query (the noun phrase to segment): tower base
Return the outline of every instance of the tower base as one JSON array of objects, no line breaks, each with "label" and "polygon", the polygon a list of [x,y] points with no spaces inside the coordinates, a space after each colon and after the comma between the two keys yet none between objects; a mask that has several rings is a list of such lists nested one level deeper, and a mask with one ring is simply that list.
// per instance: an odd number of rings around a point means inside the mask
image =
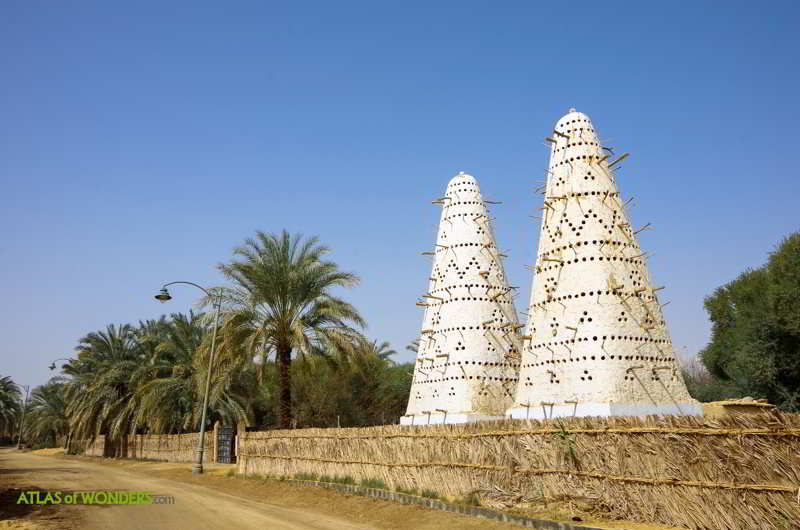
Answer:
[{"label": "tower base", "polygon": [[422,425],[449,424],[460,424],[477,422],[482,421],[492,421],[503,420],[504,416],[495,416],[476,413],[438,413],[415,415],[405,415],[400,418],[400,425],[413,425],[417,426]]},{"label": "tower base", "polygon": [[514,407],[506,410],[506,417],[510,419],[544,419],[557,417],[588,416],[599,416],[603,417],[614,416],[670,415],[703,415],[703,405],[699,402],[693,401],[678,404],[670,403],[653,404],[649,403],[577,403],[534,405],[527,407]]}]

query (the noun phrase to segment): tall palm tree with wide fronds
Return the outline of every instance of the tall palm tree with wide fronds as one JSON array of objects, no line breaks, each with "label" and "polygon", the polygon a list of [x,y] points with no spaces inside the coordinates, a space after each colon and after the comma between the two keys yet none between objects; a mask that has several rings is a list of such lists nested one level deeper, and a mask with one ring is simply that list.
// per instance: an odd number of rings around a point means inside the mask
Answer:
[{"label": "tall palm tree with wide fronds", "polygon": [[9,376],[0,377],[0,437],[12,437],[16,431],[18,424],[21,411],[21,392],[19,386],[13,382]]},{"label": "tall palm tree with wide fronds", "polygon": [[223,327],[221,355],[251,359],[261,357],[261,366],[265,366],[267,357],[274,353],[278,365],[279,383],[279,419],[281,428],[291,428],[292,422],[290,367],[293,355],[324,354],[334,348],[344,352],[352,349],[355,339],[360,336],[353,326],[365,327],[364,321],[354,306],[331,293],[334,287],[352,287],[358,283],[358,277],[351,273],[340,271],[336,263],[324,259],[330,248],[319,244],[317,237],[305,239],[300,235],[291,235],[284,230],[281,234],[268,234],[258,231],[255,238],[246,240],[245,244],[235,249],[233,261],[218,267],[235,286],[231,288],[224,288],[225,320]]},{"label": "tall palm tree with wide fronds", "polygon": [[25,421],[25,438],[34,444],[49,447],[54,447],[68,434],[68,424],[66,412],[65,389],[65,377],[55,377],[46,383],[35,388],[32,393],[27,417]]}]

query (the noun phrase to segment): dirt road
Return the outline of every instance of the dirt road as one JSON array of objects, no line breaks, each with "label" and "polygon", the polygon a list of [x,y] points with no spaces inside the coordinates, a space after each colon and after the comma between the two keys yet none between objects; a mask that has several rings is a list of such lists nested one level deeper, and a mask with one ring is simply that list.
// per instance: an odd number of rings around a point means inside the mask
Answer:
[{"label": "dirt road", "polygon": [[[41,455],[17,452],[12,449],[0,449],[0,530],[87,529],[166,529],[183,528],[202,529],[238,528],[279,529],[344,529],[439,530],[453,528],[461,530],[502,530],[516,527],[500,522],[441,512],[422,507],[351,495],[329,490],[270,480],[246,479],[226,475],[219,465],[202,475],[192,475],[187,464]],[[50,491],[139,491],[175,497],[174,505],[41,505],[29,506],[16,504],[20,490]]]},{"label": "dirt road", "polygon": [[[185,528],[217,530],[221,528],[328,529],[364,529],[373,527],[310,511],[283,507],[255,501],[212,490],[206,487],[146,476],[121,469],[86,462],[22,453],[5,449],[0,451],[0,488],[13,488],[4,495],[0,509],[7,519],[6,513],[28,516],[28,512],[42,510],[42,517],[21,518],[45,526],[99,529],[140,529],[155,528],[164,529]],[[20,490],[58,491],[117,490],[147,492],[175,497],[174,504],[55,506],[9,506],[9,502],[16,503]]]}]

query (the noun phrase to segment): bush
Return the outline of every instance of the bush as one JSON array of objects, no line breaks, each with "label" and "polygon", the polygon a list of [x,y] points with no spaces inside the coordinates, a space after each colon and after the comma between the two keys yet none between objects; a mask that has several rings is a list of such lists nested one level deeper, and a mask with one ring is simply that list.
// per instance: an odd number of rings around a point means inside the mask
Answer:
[{"label": "bush", "polygon": [[423,490],[420,494],[420,496],[433,499],[439,499],[440,497],[438,493],[434,491],[430,490]]},{"label": "bush", "polygon": [[360,482],[361,487],[380,489],[387,489],[386,483],[380,479],[365,479]]}]

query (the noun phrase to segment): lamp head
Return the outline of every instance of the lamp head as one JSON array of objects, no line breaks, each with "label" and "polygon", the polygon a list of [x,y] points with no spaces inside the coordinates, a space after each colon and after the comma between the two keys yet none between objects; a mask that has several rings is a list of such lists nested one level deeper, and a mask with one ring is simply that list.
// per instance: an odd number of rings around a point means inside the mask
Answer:
[{"label": "lamp head", "polygon": [[166,288],[162,288],[159,293],[155,295],[155,299],[156,299],[163,303],[168,301],[172,299],[167,289]]}]

